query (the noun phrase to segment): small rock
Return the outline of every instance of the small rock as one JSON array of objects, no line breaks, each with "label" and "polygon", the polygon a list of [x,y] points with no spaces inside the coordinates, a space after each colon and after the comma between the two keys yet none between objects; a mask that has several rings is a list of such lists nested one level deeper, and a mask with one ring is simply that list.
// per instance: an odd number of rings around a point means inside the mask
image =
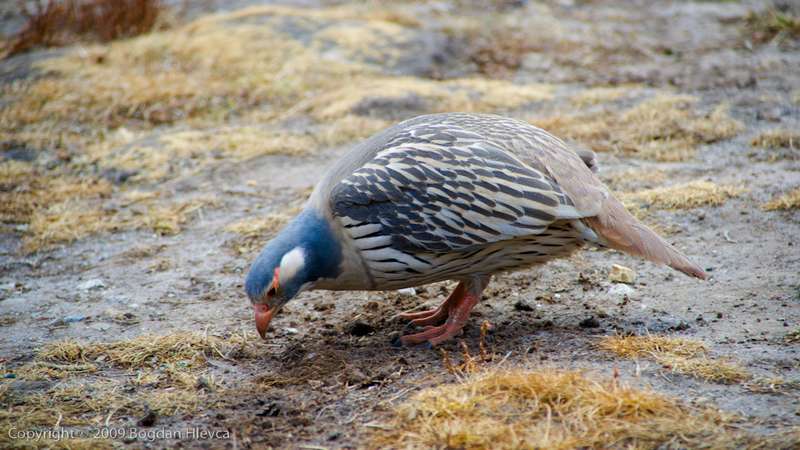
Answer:
[{"label": "small rock", "polygon": [[149,408],[146,408],[145,415],[138,420],[137,422],[138,426],[149,427],[153,426],[156,422],[157,418],[157,414]]},{"label": "small rock", "polygon": [[354,336],[360,337],[365,336],[374,332],[375,331],[375,327],[367,323],[360,321],[356,321],[351,324],[348,328],[348,333]]},{"label": "small rock", "polygon": [[514,305],[514,309],[518,311],[520,311],[529,312],[534,311],[534,307],[527,303],[521,300],[518,300]]},{"label": "small rock", "polygon": [[635,282],[636,274],[633,270],[627,267],[615,264],[612,266],[608,276],[609,280],[613,282],[631,284]]},{"label": "small rock", "polygon": [[600,327],[600,323],[594,316],[590,316],[579,323],[580,328],[596,328]]},{"label": "small rock", "polygon": [[634,288],[625,284],[614,284],[609,288],[608,293],[612,296],[617,296],[621,297],[631,295],[636,292]]},{"label": "small rock", "polygon": [[78,285],[78,289],[86,291],[106,288],[106,284],[100,279],[90,279],[83,282]]},{"label": "small rock", "polygon": [[411,296],[416,295],[416,291],[415,288],[411,287],[409,288],[407,288],[399,289],[397,292],[402,295],[409,295]]},{"label": "small rock", "polygon": [[288,334],[298,334],[299,332],[298,328],[288,327],[283,330]]},{"label": "small rock", "polygon": [[87,316],[81,315],[71,315],[63,318],[63,322],[66,323],[72,323],[79,322],[84,320],[88,317]]}]

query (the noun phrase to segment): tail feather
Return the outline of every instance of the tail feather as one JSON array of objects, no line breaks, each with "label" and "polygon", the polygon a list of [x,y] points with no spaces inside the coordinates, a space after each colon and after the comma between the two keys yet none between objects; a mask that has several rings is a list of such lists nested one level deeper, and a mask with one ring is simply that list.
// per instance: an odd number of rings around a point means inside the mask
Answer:
[{"label": "tail feather", "polygon": [[653,231],[630,214],[616,198],[609,196],[604,203],[603,207],[597,216],[583,219],[586,224],[595,231],[608,247],[641,257],[654,262],[664,264],[688,275],[701,279],[706,279],[707,275],[704,271]]}]

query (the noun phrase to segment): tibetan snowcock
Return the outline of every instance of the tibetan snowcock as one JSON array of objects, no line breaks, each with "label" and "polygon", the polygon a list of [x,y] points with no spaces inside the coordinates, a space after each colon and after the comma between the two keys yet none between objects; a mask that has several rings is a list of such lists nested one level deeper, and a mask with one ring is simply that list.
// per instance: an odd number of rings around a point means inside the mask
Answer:
[{"label": "tibetan snowcock", "polygon": [[586,244],[612,248],[666,265],[696,278],[707,278],[702,270],[629,213],[594,174],[596,163],[593,153],[569,149],[562,140],[525,122],[493,115],[449,113],[415,117],[385,130],[360,143],[330,168],[315,188],[302,212],[265,246],[252,265],[244,287],[254,307],[256,327],[263,338],[273,316],[290,300],[307,289],[348,290],[392,290],[447,280],[458,280],[458,286],[439,307],[431,311],[407,313],[400,315],[425,330],[401,337],[402,344],[439,344],[460,332],[493,274],[523,269],[569,255]]}]

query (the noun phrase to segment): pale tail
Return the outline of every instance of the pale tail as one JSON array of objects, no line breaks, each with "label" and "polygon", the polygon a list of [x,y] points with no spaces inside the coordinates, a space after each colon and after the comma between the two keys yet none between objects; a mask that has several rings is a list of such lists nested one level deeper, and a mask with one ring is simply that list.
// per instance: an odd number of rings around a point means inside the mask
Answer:
[{"label": "pale tail", "polygon": [[688,275],[701,279],[706,279],[707,275],[702,269],[693,263],[689,259],[630,214],[620,202],[612,196],[609,196],[604,203],[603,207],[597,216],[583,219],[585,223],[595,231],[607,246],[633,255],[639,256],[651,261],[667,265]]}]

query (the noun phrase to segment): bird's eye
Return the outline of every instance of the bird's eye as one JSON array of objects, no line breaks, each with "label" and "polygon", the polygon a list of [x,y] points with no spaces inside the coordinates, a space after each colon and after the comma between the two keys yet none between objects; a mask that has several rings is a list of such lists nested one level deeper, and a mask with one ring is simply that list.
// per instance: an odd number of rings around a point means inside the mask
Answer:
[{"label": "bird's eye", "polygon": [[275,296],[277,294],[277,290],[274,284],[269,288],[269,289],[266,294],[267,298]]}]

